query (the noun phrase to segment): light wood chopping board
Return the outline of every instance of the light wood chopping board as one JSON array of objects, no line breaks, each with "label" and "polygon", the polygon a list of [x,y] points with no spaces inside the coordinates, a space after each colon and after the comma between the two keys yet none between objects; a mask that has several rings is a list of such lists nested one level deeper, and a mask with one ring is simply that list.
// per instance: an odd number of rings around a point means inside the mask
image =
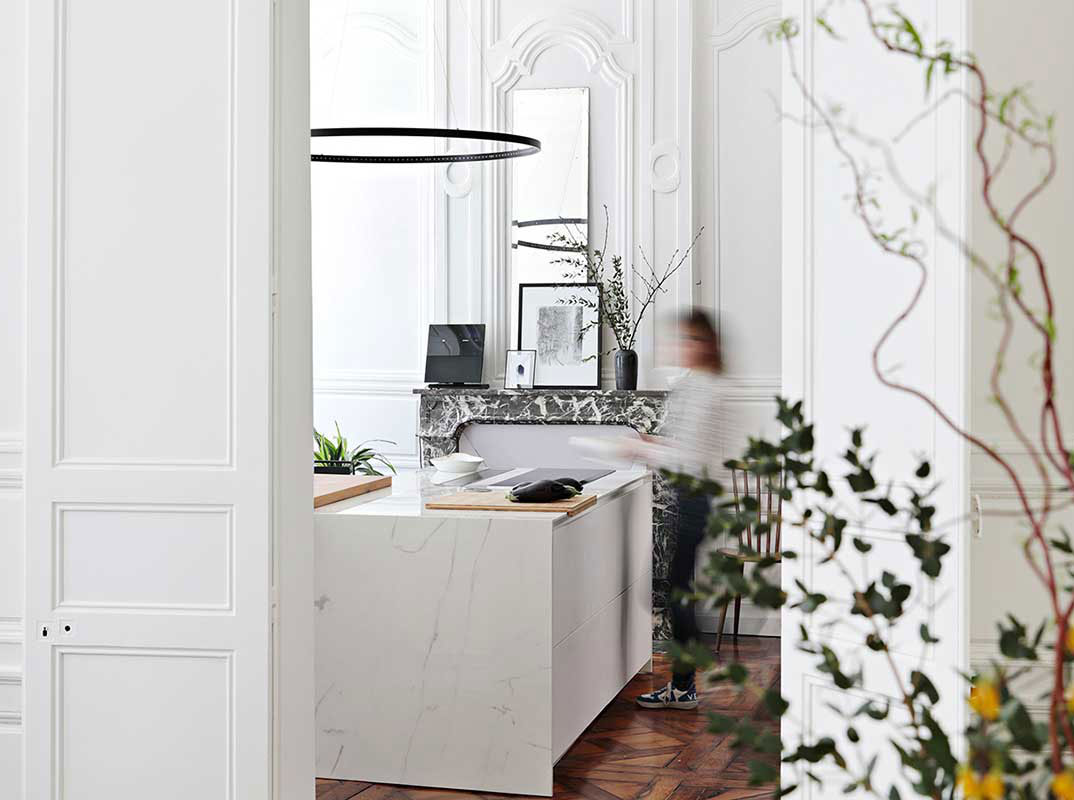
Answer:
[{"label": "light wood chopping board", "polygon": [[460,492],[435,498],[425,503],[426,509],[446,510],[511,511],[564,512],[572,516],[595,504],[597,499],[595,494],[582,494],[569,499],[543,503],[514,502],[506,498],[506,491],[495,491],[489,492]]},{"label": "light wood chopping board", "polygon": [[314,474],[314,499],[313,506],[316,508],[356,496],[392,486],[392,476],[386,476],[342,475]]}]

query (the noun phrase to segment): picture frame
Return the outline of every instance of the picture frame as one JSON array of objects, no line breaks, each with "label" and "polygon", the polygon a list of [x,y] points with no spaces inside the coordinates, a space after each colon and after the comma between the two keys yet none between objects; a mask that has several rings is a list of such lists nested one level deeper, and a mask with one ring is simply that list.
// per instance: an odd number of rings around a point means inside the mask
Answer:
[{"label": "picture frame", "polygon": [[534,371],[536,360],[536,350],[528,350],[508,349],[506,353],[505,362],[504,389],[532,389],[534,385]]},{"label": "picture frame", "polygon": [[602,350],[601,285],[597,283],[560,283],[523,283],[519,285],[518,312],[518,350],[535,350],[534,389],[600,389]]}]

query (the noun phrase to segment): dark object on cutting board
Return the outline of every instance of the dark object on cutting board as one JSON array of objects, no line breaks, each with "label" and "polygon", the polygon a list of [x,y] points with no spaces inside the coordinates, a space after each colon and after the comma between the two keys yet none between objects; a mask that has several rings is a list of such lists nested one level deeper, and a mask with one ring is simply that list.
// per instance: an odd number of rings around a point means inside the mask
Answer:
[{"label": "dark object on cutting board", "polygon": [[569,499],[580,493],[580,489],[555,480],[542,480],[517,485],[506,494],[507,498],[513,502],[540,503]]},{"label": "dark object on cutting board", "polygon": [[561,477],[556,479],[554,481],[576,489],[579,494],[582,490],[582,483],[575,479],[570,477]]}]

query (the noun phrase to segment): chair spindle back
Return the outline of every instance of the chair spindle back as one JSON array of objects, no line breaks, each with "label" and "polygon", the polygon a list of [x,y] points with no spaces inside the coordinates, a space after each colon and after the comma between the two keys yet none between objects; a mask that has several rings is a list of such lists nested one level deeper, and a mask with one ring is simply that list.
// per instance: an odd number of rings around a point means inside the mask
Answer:
[{"label": "chair spindle back", "polygon": [[[750,486],[751,470],[747,464],[731,470],[733,494],[736,513],[741,513],[743,506],[747,506],[751,498],[756,499],[756,521],[747,521],[744,530],[739,534],[740,544],[755,552],[767,555],[778,554],[781,550],[782,508],[782,491],[785,479],[785,471],[780,471],[778,485],[774,484],[772,479],[766,479],[762,487],[762,476],[758,473],[754,473],[754,486]],[[775,499],[775,514],[773,514],[773,495]],[[741,479],[742,491],[740,495],[739,484]],[[763,526],[767,522],[767,531]]]}]

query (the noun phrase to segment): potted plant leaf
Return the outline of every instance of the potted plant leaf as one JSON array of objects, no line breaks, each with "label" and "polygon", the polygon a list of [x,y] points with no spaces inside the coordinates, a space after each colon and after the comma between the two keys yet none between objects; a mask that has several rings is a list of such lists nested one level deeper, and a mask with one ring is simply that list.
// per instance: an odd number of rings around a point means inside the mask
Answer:
[{"label": "potted plant leaf", "polygon": [[[590,251],[586,236],[578,226],[564,223],[562,230],[549,235],[550,243],[571,253],[550,263],[563,265],[565,281],[599,283],[602,287],[599,303],[599,321],[591,324],[606,324],[613,335],[615,355],[616,390],[636,390],[638,376],[638,357],[634,349],[640,324],[659,293],[667,291],[666,285],[686,261],[704,230],[700,228],[685,250],[675,250],[664,267],[657,271],[639,245],[639,253],[646,269],[631,265],[628,273],[621,256],[611,255],[609,264],[606,253],[609,224],[609,211],[605,204],[605,230],[602,248]],[[580,296],[567,300],[572,304],[590,305],[592,301]]]},{"label": "potted plant leaf", "polygon": [[394,473],[397,471],[386,457],[368,445],[372,443],[396,444],[393,441],[376,439],[368,440],[350,449],[348,442],[341,432],[338,423],[335,422],[336,436],[332,438],[314,430],[314,473],[319,474],[359,474],[375,476],[384,474],[374,465],[378,464]]}]

